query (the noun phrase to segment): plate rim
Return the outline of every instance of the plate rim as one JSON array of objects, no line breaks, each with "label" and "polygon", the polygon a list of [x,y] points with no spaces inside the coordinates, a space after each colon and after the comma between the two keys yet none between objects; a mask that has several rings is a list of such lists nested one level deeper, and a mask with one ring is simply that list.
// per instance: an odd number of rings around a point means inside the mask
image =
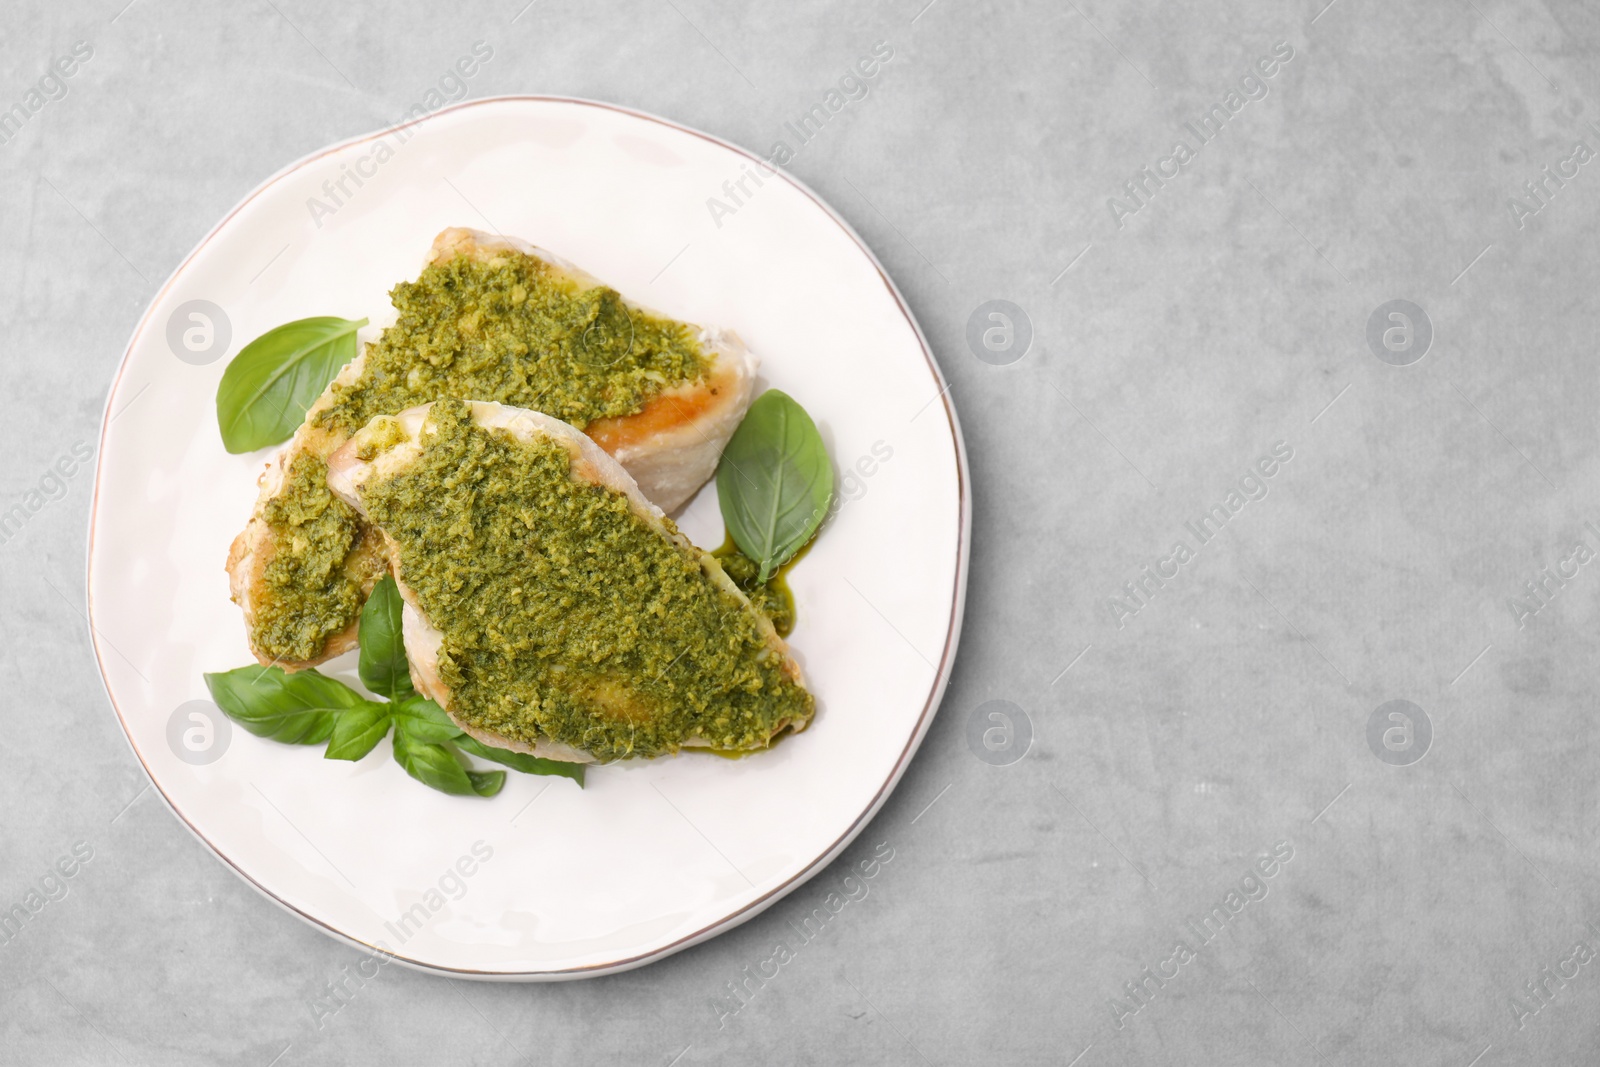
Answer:
[{"label": "plate rim", "polygon": [[570,980],[623,972],[660,960],[747,922],[815,877],[854,841],[887,801],[913,759],[941,703],[951,675],[963,622],[971,540],[972,500],[964,441],[945,377],[912,310],[876,255],[849,223],[802,180],[780,167],[773,169],[812,202],[850,238],[878,274],[913,333],[936,383],[943,387],[938,397],[954,444],[958,507],[957,553],[950,618],[938,665],[917,723],[890,772],[867,805],[829,847],[783,882],[724,917],[658,948],[619,959],[573,967],[544,970],[485,970],[432,964],[362,941],[281,898],[256,881],[186,818],[162,787],[143,757],[109,683],[95,619],[94,590],[96,529],[101,487],[102,462],[112,406],[134,350],[149,326],[155,308],[190,264],[237,214],[285,177],[328,155],[470,108],[506,102],[552,103],[594,108],[641,119],[708,141],[753,163],[765,164],[755,153],[715,135],[644,110],[587,98],[552,94],[504,94],[453,103],[425,116],[352,137],[317,149],[276,170],[238,201],[196,244],[151,297],[127,343],[107,393],[95,455],[95,476],[87,520],[85,572],[85,618],[101,684],[127,742],[150,784],[179,822],[244,882],[294,916],[336,939],[428,974],[479,980],[524,982]]}]

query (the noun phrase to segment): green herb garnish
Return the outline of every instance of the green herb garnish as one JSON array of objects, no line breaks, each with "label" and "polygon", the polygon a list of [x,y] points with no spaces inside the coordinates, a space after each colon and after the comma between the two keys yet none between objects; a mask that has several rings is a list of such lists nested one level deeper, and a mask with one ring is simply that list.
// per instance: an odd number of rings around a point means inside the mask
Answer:
[{"label": "green herb garnish", "polygon": [[368,320],[351,321],[335,317],[312,317],[291,322],[269,331],[247,344],[229,364],[218,387],[216,403],[219,428],[227,452],[244,453],[287,440],[302,423],[306,411],[356,353],[356,333]]},{"label": "green herb garnish", "polygon": [[393,702],[401,701],[414,694],[402,633],[403,602],[393,576],[387,576],[374,586],[363,609],[358,625],[359,645],[358,672],[363,684],[370,690]]},{"label": "green herb garnish", "polygon": [[758,565],[757,584],[763,584],[810,540],[825,516],[834,491],[834,475],[827,451],[812,419],[794,399],[774,388],[755,400],[723,452],[716,476],[720,508],[728,531],[743,554]]},{"label": "green herb garnish", "polygon": [[204,675],[207,685],[218,706],[248,731],[256,735],[291,744],[319,744],[332,737],[340,714],[370,703],[347,686],[311,670],[290,674],[275,666],[242,668],[231,671]]},{"label": "green herb garnish", "polygon": [[401,630],[402,601],[392,575],[377,583],[363,608],[359,626],[360,647],[359,672],[363,685],[386,699],[371,701],[342,683],[309,669],[290,674],[275,666],[252,666],[203,676],[217,706],[251,733],[287,743],[318,744],[326,741],[325,758],[354,761],[366,757],[393,728],[393,756],[410,776],[439,791],[457,795],[495,796],[504,786],[505,771],[477,771],[465,763],[462,750],[527,774],[567,776],[583,786],[584,766],[496,748],[466,735],[436,703],[416,693],[410,679]]},{"label": "green herb garnish", "polygon": [[424,740],[411,734],[403,720],[397,720],[393,746],[395,759],[413,778],[441,792],[459,795],[474,794],[487,797],[497,794],[504,784],[505,771],[473,772],[467,770],[450,747],[443,743]]}]

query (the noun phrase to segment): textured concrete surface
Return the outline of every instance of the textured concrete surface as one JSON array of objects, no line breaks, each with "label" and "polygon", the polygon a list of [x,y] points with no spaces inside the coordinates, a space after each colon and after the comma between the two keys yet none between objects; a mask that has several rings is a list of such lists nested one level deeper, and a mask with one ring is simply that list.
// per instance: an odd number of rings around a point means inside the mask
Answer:
[{"label": "textured concrete surface", "polygon": [[[9,908],[62,863],[52,899],[0,951],[0,1061],[19,1064],[714,1063],[1388,1064],[1592,1064],[1600,1054],[1595,628],[1600,621],[1595,242],[1600,236],[1600,14],[1579,0],[988,3],[959,0],[717,5],[704,0],[356,5],[13,0],[4,5],[0,103],[19,101],[81,40],[93,51],[0,149],[0,315],[5,341],[0,510],[39,493],[43,504],[0,546],[1,902]],[[495,48],[468,93],[549,92],[596,97],[657,112],[763,151],[881,40],[894,60],[789,164],[861,230],[910,298],[950,379],[970,451],[977,510],[966,635],[945,706],[901,789],[841,864],[893,847],[870,892],[731,1013],[728,986],[770,956],[789,919],[819,903],[833,871],[735,933],[619,978],[543,987],[456,984],[389,967],[331,1014],[315,1005],[360,958],[259,898],[195,842],[147,788],[99,688],[80,612],[89,472],[49,473],[95,434],[112,368],[147,299],[200,236],[257,182],[306,151],[393,121],[479,39]],[[1005,320],[971,317],[991,299],[1016,305]]]}]

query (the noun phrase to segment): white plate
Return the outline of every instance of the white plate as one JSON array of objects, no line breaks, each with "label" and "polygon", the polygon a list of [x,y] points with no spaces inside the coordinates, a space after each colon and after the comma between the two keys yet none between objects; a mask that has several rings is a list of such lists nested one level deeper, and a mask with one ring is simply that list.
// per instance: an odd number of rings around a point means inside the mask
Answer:
[{"label": "white plate", "polygon": [[[287,168],[249,196],[205,238],[158,294],[134,334],[108,400],[91,519],[87,588],[96,652],[109,695],[136,754],[177,815],[229,865],[273,900],[329,932],[429,970],[491,978],[553,979],[638,967],[753,917],[816,873],[853,839],[889,795],[928,727],[949,673],[962,613],[971,510],[961,440],[942,380],[910,311],[862,241],[810,191],[782,174],[746,183],[735,213],[714,219],[707,202],[756,166],[753,156],[704,134],[618,107],[568,99],[517,97],[461,103],[412,126],[330,147]],[[592,769],[585,790],[563,780],[513,775],[494,799],[446,797],[407,778],[384,743],[359,764],[322,760],[319,750],[197,728],[184,704],[207,697],[201,674],[252,663],[222,567],[229,543],[249,515],[266,454],[228,456],[217,431],[213,396],[227,360],[247,341],[281,322],[318,314],[371,319],[364,341],[393,319],[386,291],[417,273],[434,234],[449,225],[501,230],[566,256],[639,302],[687,320],[736,328],[761,360],[763,384],[786,389],[815,416],[850,496],[791,578],[801,616],[791,641],[819,707],[811,729],[740,762],[700,755]],[[211,362],[169,342],[169,323],[194,299],[222,308],[232,339]],[[723,539],[712,485],[680,517],[685,532],[703,546]],[[354,684],[353,654],[322,668]]]}]

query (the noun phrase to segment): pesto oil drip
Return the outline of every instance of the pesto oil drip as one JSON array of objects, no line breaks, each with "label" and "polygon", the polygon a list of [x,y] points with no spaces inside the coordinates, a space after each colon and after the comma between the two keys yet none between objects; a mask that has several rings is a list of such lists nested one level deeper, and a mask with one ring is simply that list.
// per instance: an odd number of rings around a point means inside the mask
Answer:
[{"label": "pesto oil drip", "polygon": [[[793,593],[787,581],[788,574],[815,542],[815,536],[781,567],[766,584],[758,583],[759,565],[741,552],[729,532],[722,545],[712,553],[728,576],[746,595],[756,609],[768,617],[779,636],[787,638],[794,627],[797,615]],[[749,751],[713,749],[702,750],[711,755],[727,759],[741,759],[753,753]]]},{"label": "pesto oil drip", "polygon": [[746,595],[755,607],[769,618],[779,636],[788,637],[796,621],[796,609],[793,594],[787,582],[787,576],[794,566],[809,550],[814,538],[777,570],[767,584],[758,582],[760,568],[758,563],[743,554],[730,533],[725,535],[724,543],[711,553],[719,562],[728,576]]},{"label": "pesto oil drip", "polygon": [[707,575],[696,552],[682,547],[634,512],[624,494],[573,479],[571,455],[563,442],[547,437],[521,443],[506,433],[473,426],[467,404],[444,400],[433,407],[421,455],[401,473],[363,490],[369,516],[399,545],[399,573],[442,636],[438,674],[452,692],[453,712],[471,725],[524,742],[551,739],[586,750],[602,761],[672,752],[691,739],[725,751],[765,748],[783,728],[810,720],[813,698],[785,673],[783,657],[768,646],[761,618]]}]

